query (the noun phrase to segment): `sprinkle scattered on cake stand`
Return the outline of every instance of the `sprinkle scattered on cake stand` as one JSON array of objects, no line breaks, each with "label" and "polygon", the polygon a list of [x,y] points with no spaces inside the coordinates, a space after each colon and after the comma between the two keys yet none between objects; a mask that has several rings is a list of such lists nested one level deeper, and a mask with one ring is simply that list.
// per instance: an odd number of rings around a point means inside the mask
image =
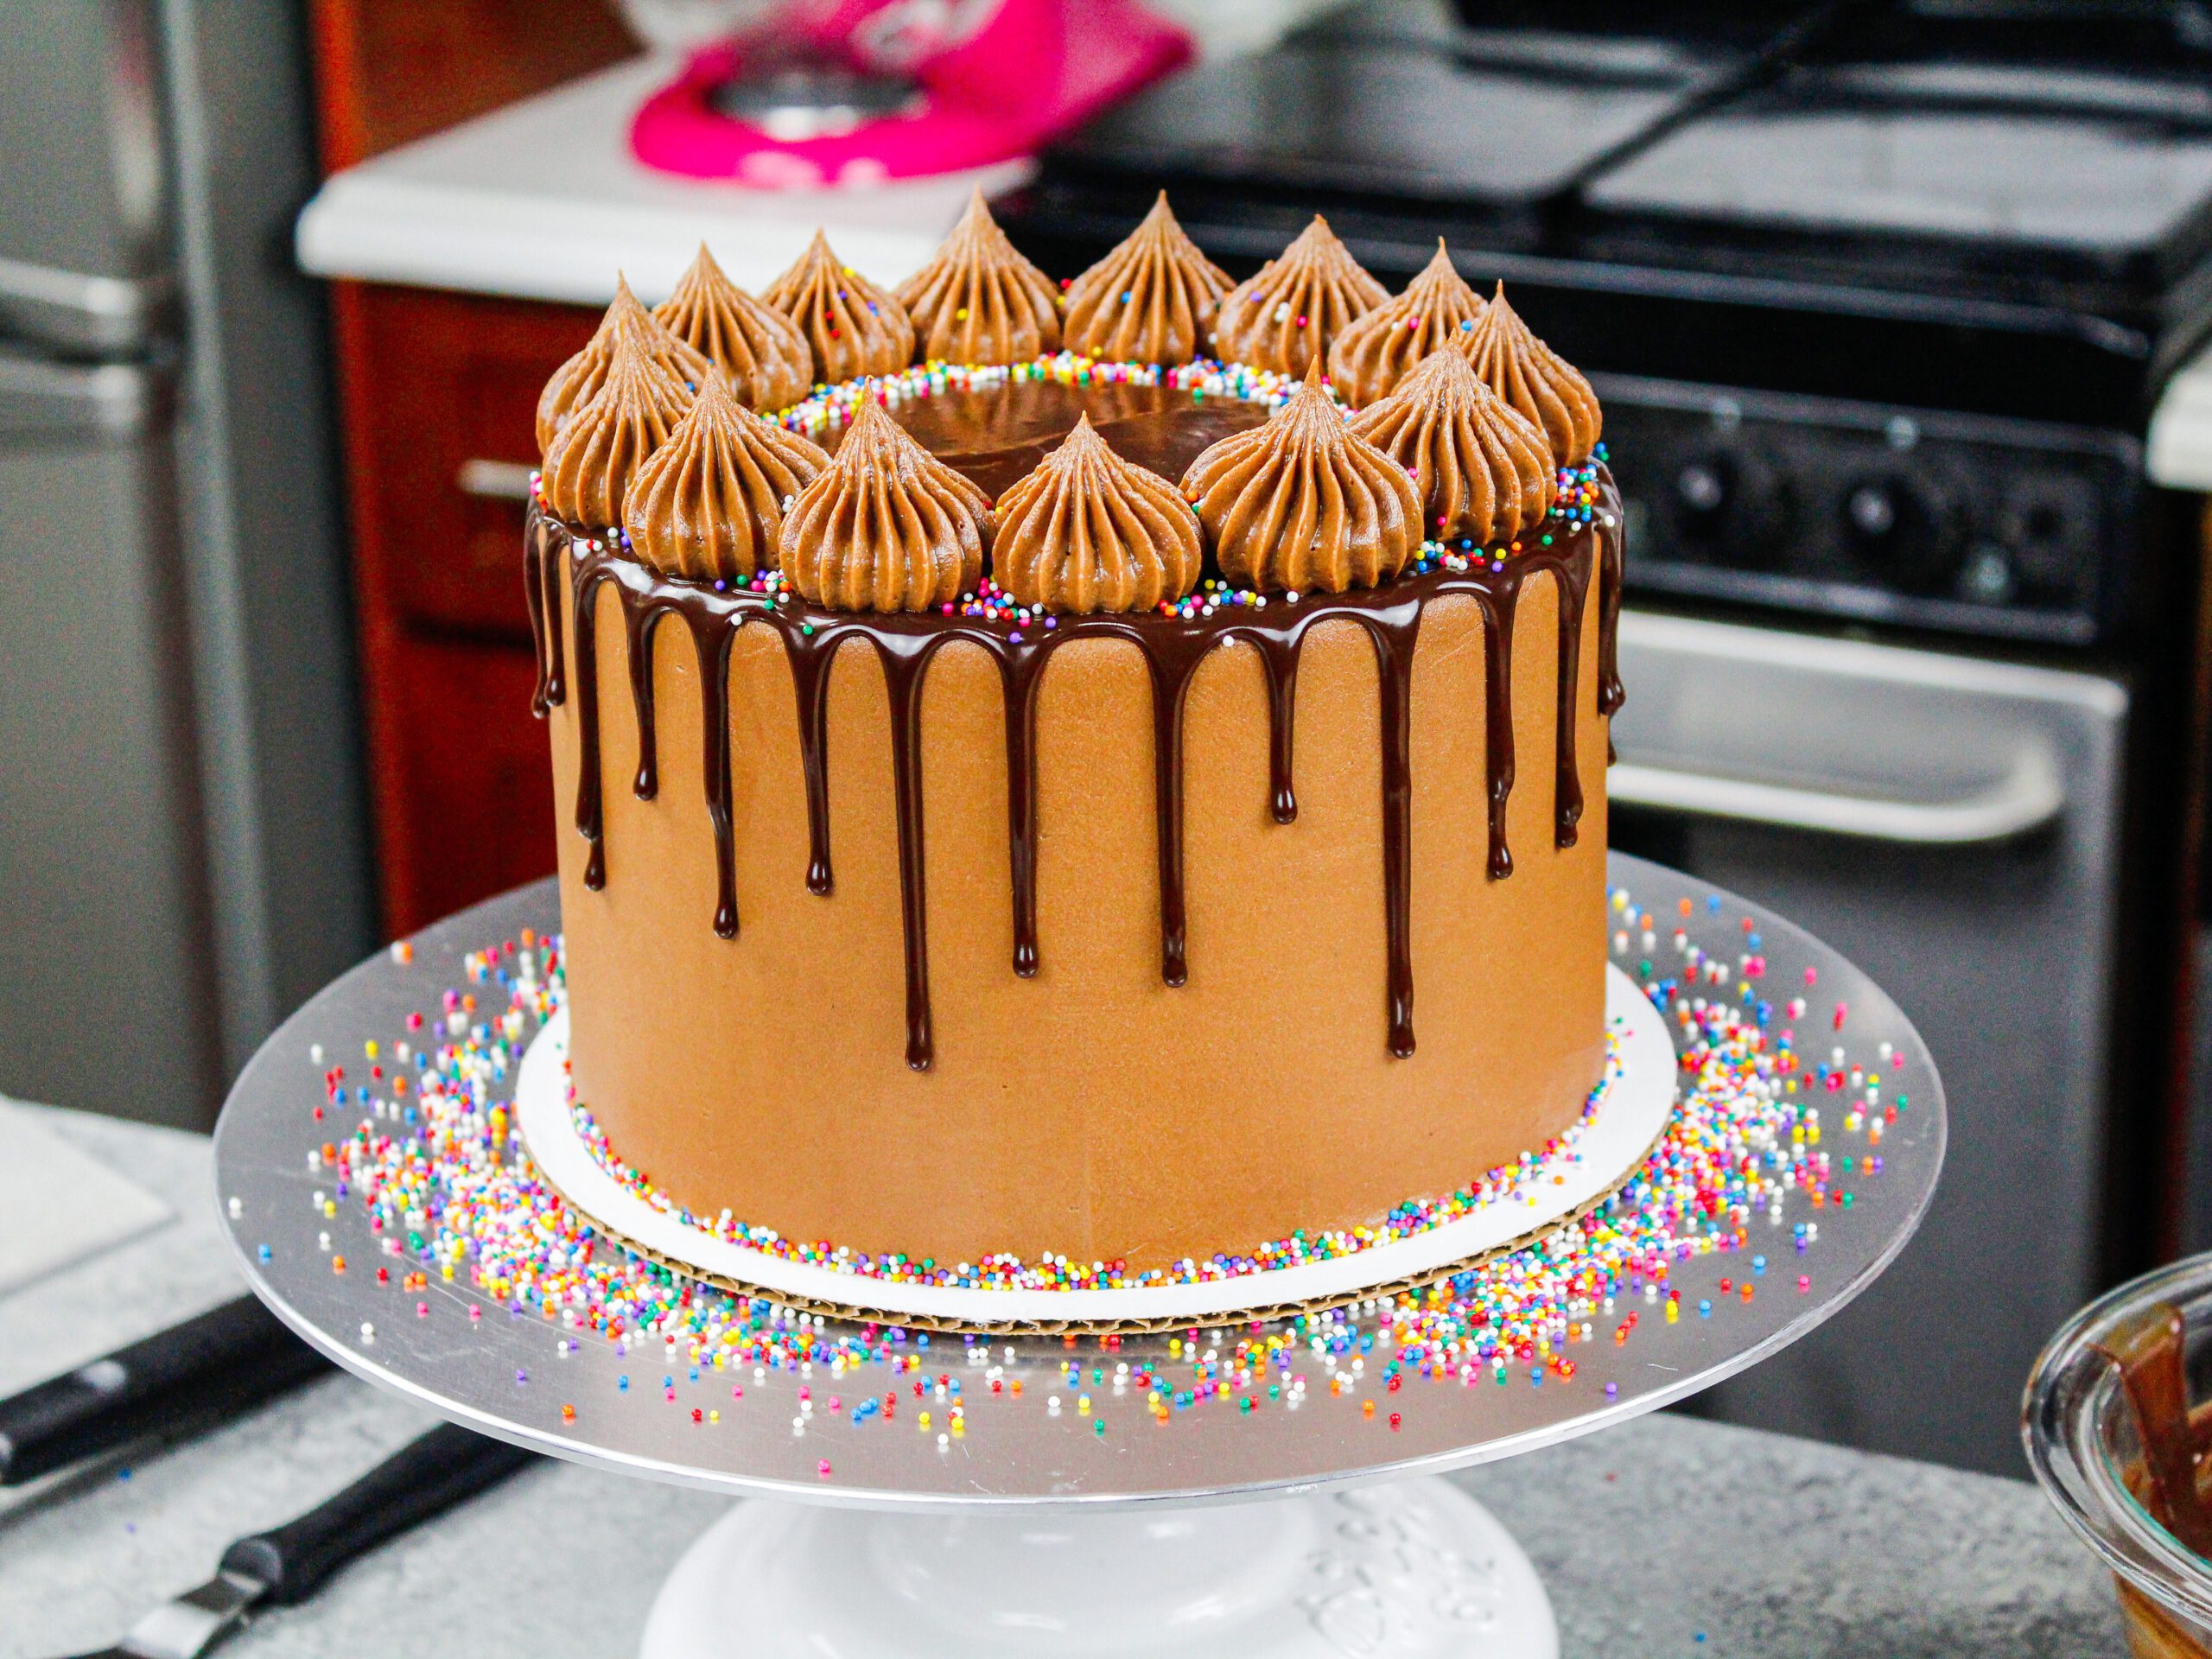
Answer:
[{"label": "sprinkle scattered on cake stand", "polygon": [[[1553,1653],[1542,1591],[1504,1532],[1454,1488],[1411,1477],[1531,1451],[1681,1399],[1788,1344],[1864,1289],[1906,1243],[1934,1190],[1946,1133],[1941,1084],[1910,1022],[1864,974],[1787,922],[1655,865],[1612,855],[1607,952],[1665,1021],[1680,1055],[1681,1094],[1668,1133],[1611,1201],[1532,1243],[1430,1286],[1285,1320],[1207,1323],[1143,1336],[958,1334],[842,1322],[766,1299],[734,1299],[601,1237],[536,1175],[512,1122],[521,1055],[560,1000],[557,899],[549,881],[466,912],[351,971],[287,1022],[241,1076],[216,1134],[224,1223],[256,1291],[340,1364],[457,1420],[547,1452],[618,1471],[807,1505],[746,1505],[703,1538],[664,1591],[644,1650],[653,1656],[800,1649],[818,1635],[859,1652],[952,1653],[995,1617],[1110,1617],[1155,1634],[1182,1610],[1208,1637],[1256,1653],[1299,1653],[1316,1619],[1382,1617],[1351,1591],[1381,1568],[1360,1540],[1397,1538],[1433,1592],[1393,1599],[1428,1611],[1372,1651],[1413,1651],[1480,1623],[1503,1655]],[[1269,1497],[1292,1488],[1305,1497],[1176,1513],[1179,1550],[1163,1560],[1128,1505]],[[938,1573],[945,1627],[880,1605],[881,1570]],[[1206,1623],[1237,1562],[1281,1566],[1243,1624]],[[1100,1510],[1090,1520],[1042,1530],[1013,1523],[1038,1505]],[[922,1509],[960,1511],[962,1549],[944,1554],[948,1521],[901,1522]],[[758,1575],[772,1534],[785,1584],[780,1592]]]}]

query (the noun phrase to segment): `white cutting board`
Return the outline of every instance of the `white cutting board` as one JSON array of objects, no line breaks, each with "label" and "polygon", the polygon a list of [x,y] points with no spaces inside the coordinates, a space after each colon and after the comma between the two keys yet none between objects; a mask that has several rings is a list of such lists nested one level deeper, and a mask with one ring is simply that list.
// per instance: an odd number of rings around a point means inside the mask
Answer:
[{"label": "white cutting board", "polygon": [[174,1211],[160,1198],[83,1152],[40,1122],[37,1115],[0,1098],[0,1295],[131,1238],[171,1218]]}]

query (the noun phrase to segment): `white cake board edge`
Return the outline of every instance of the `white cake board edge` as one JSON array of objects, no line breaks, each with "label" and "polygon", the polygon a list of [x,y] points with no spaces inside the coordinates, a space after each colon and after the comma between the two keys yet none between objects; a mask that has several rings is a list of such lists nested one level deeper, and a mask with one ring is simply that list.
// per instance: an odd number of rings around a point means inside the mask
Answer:
[{"label": "white cake board edge", "polygon": [[1416,1235],[1327,1260],[1218,1280],[1122,1289],[1067,1290],[962,1287],[905,1283],[793,1261],[718,1237],[652,1204],[604,1171],[579,1133],[567,1100],[568,1011],[564,1007],[545,1023],[524,1054],[515,1096],[518,1128],[538,1173],[561,1197],[605,1233],[702,1277],[734,1283],[767,1295],[950,1326],[1163,1325],[1211,1322],[1290,1305],[1328,1306],[1466,1263],[1575,1214],[1619,1185],[1667,1127],[1676,1096],[1677,1058],[1663,1017],[1622,969],[1608,963],[1605,1018],[1618,1042],[1621,1068],[1580,1134],[1579,1162],[1556,1161],[1546,1168],[1560,1181],[1533,1187]]}]

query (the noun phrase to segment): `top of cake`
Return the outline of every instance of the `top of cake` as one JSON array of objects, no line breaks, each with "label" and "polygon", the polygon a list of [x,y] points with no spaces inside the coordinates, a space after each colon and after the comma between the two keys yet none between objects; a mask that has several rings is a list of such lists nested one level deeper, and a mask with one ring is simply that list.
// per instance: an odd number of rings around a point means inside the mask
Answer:
[{"label": "top of cake", "polygon": [[[1321,217],[1243,283],[1212,264],[1177,224],[1164,193],[1135,232],[1088,270],[1057,287],[1005,237],[979,193],[932,261],[894,289],[874,284],[842,263],[823,234],[757,299],[734,285],[703,249],[668,301],[649,312],[622,288],[593,340],[550,381],[539,409],[543,504],[572,526],[613,531],[617,549],[669,578],[741,585],[780,572],[812,603],[830,611],[967,613],[1005,598],[1046,615],[1187,609],[1202,591],[1249,603],[1269,595],[1371,589],[1403,574],[1503,562],[1588,523],[1601,451],[1599,409],[1586,378],[1535,336],[1497,290],[1486,301],[1459,276],[1445,249],[1396,296],[1364,271]],[[1011,505],[1020,529],[1009,547],[997,544]]]}]

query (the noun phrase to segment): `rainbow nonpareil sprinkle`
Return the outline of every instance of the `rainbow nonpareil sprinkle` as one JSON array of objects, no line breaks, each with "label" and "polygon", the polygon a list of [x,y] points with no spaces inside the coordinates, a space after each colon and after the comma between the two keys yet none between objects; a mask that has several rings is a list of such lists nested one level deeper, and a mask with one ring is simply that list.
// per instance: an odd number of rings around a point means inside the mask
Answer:
[{"label": "rainbow nonpareil sprinkle", "polygon": [[967,366],[932,361],[892,374],[817,386],[809,397],[791,407],[766,417],[793,432],[813,438],[849,424],[859,403],[870,399],[890,408],[948,392],[982,392],[1010,385],[1046,381],[1065,385],[1122,385],[1161,386],[1191,392],[1194,399],[1226,398],[1280,406],[1300,387],[1301,379],[1243,365],[1227,365],[1205,359],[1165,369],[1157,365],[1096,361],[1070,351],[1012,365]]},{"label": "rainbow nonpareil sprinkle", "polygon": [[[1661,975],[1656,920],[1616,892],[1611,948],[1672,1026],[1682,1070],[1681,1097],[1662,1139],[1612,1195],[1522,1249],[1493,1256],[1425,1288],[1278,1323],[1196,1358],[1189,1387],[1166,1387],[1156,1357],[1126,1374],[1158,1418],[1213,1399],[1238,1406],[1302,1396],[1306,1382],[1287,1369],[1310,1354],[1332,1370],[1331,1394],[1357,1386],[1350,1355],[1371,1354],[1381,1369],[1364,1380],[1394,1393],[1403,1379],[1571,1381],[1574,1345],[1606,1338],[1624,1345],[1643,1318],[1714,1317],[1712,1298],[1686,1307],[1669,1275],[1682,1261],[1746,1250],[1755,1217],[1778,1224],[1791,1197],[1816,1212],[1851,1206],[1845,1178],[1878,1179],[1882,1130],[1910,1106],[1902,1092],[1884,1099],[1891,1052],[1851,1063],[1839,1045],[1823,1062],[1799,1055],[1793,1032],[1776,1023],[1808,1015],[1803,996],[1776,1006],[1754,994],[1768,967],[1749,924],[1733,957],[1691,944],[1686,925],[1672,934],[1679,967]],[[338,1197],[363,1204],[381,1249],[566,1329],[616,1343],[658,1342],[700,1366],[918,1365],[906,1333],[888,1326],[833,1324],[699,1283],[605,1238],[540,1180],[511,1130],[512,1088],[527,1039],[565,1001],[558,940],[524,938],[466,958],[468,987],[447,991],[441,1012],[410,1017],[407,1037],[365,1045],[371,1080],[348,1088],[342,1066],[326,1071],[322,1106],[365,1109],[355,1130],[317,1155],[338,1177]],[[1408,1202],[1370,1229],[1313,1237],[1144,1275],[1116,1276],[1107,1265],[995,1259],[980,1268],[851,1255],[831,1245],[798,1246],[718,1217],[718,1235],[906,1281],[1077,1287],[1233,1277],[1407,1236],[1541,1179],[1548,1159],[1536,1154],[1447,1199]],[[1759,1255],[1720,1300],[1749,1300],[1767,1262]],[[1801,1255],[1818,1243],[1818,1221],[1807,1217],[1787,1235]],[[1829,1134],[1859,1137],[1840,1158],[1821,1146],[1825,1104]],[[1569,1131],[1548,1158],[1574,1157]]]}]

